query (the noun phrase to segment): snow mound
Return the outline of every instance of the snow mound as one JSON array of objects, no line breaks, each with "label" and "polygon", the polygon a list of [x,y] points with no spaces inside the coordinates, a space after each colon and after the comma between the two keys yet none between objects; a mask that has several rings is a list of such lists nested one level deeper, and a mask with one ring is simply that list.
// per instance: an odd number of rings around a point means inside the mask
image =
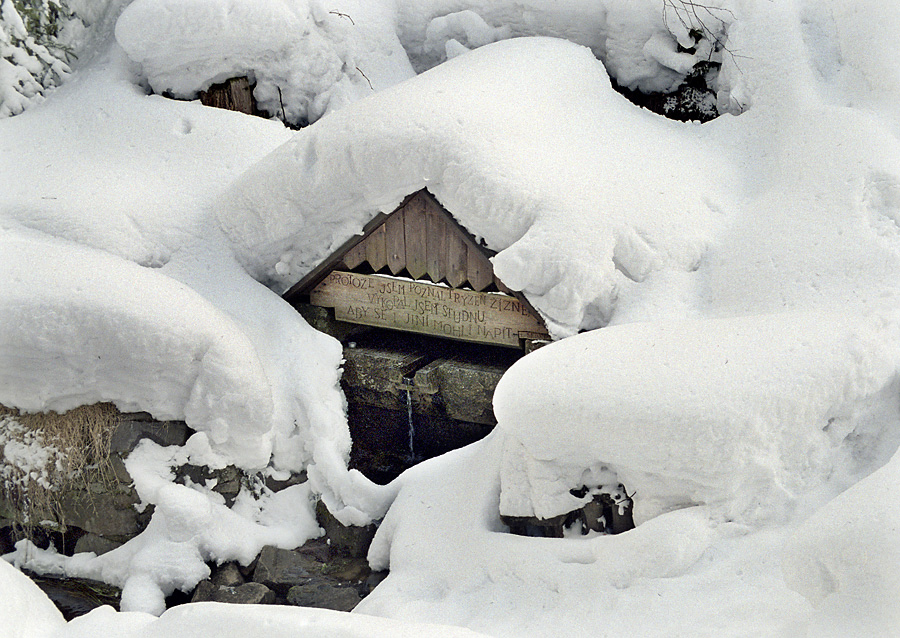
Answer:
[{"label": "snow mound", "polygon": [[108,607],[100,608],[69,623],[65,630],[54,636],[58,638],[93,638],[99,634],[105,633],[123,638],[205,638],[212,635],[222,638],[291,638],[299,635],[308,638],[485,638],[483,634],[460,628],[420,623],[409,623],[320,609],[264,605],[233,605],[218,603],[199,603],[179,606],[171,609],[158,618],[138,613],[117,613]]},{"label": "snow mound", "polygon": [[[687,129],[641,111],[612,90],[605,69],[586,48],[549,38],[520,38],[487,45],[340,111],[308,128],[245,173],[219,202],[218,217],[248,269],[256,277],[283,289],[289,287],[378,213],[392,211],[405,196],[427,187],[461,224],[499,254],[493,260],[496,274],[509,287],[523,292],[547,320],[553,336],[562,337],[605,324],[611,316],[620,286],[666,268],[689,273],[698,267],[717,220],[702,194],[725,170],[696,151],[686,155],[683,149],[702,143]],[[650,190],[623,178],[638,173],[655,186]],[[636,145],[655,149],[650,157],[632,153]]]},{"label": "snow mound", "polygon": [[609,74],[623,87],[649,92],[668,92],[679,86],[698,63],[721,60],[722,47],[734,15],[722,2],[708,2],[701,6],[651,0],[572,0],[550,3],[540,0],[486,2],[477,0],[449,3],[442,0],[407,0],[398,2],[398,34],[414,66],[420,72],[433,67],[467,50],[512,37],[542,36],[562,38],[587,47],[603,62]]},{"label": "snow mound", "polygon": [[896,491],[900,480],[900,455],[895,455],[888,464],[841,494],[803,523],[786,545],[782,566],[785,580],[790,587],[805,596],[818,610],[811,633],[818,636],[885,635],[900,625],[900,612],[896,604],[900,591],[900,576],[896,568],[900,558],[900,497]]},{"label": "snow mound", "polygon": [[60,612],[41,590],[31,580],[5,561],[0,559],[0,618],[3,624],[3,634],[5,638],[49,638],[60,628],[66,626],[66,622]]},{"label": "snow mound", "polygon": [[327,2],[296,0],[136,0],[123,12],[116,25],[116,38],[131,58],[140,64],[153,91],[190,99],[211,85],[233,77],[249,76],[256,85],[254,92],[259,108],[294,125],[317,121],[325,113],[414,75],[393,28],[394,18],[389,3],[353,2]]},{"label": "snow mound", "polygon": [[875,457],[879,442],[896,446],[896,436],[884,442],[885,433],[899,426],[897,412],[886,408],[881,419],[867,419],[866,404],[874,400],[894,407],[900,376],[900,343],[897,319],[807,312],[710,320],[626,324],[578,336],[540,350],[516,363],[500,381],[493,400],[499,429],[506,434],[501,475],[501,513],[508,515],[549,517],[571,511],[583,502],[570,494],[604,470],[614,471],[627,489],[636,491],[635,519],[644,521],[664,511],[693,504],[708,504],[728,518],[749,521],[782,519],[788,503],[832,477],[836,467],[850,468],[857,449]]},{"label": "snow mound", "polygon": [[[4,292],[4,319],[0,333],[0,348],[5,364],[0,369],[0,403],[27,411],[63,410],[109,400],[125,411],[148,411],[161,419],[182,419],[203,432],[244,467],[265,466],[271,451],[262,435],[269,427],[273,409],[269,382],[251,342],[233,320],[188,287],[160,273],[106,253],[32,234],[23,236],[0,232],[0,268],[8,279]],[[41,254],[40,263],[32,257]]]}]

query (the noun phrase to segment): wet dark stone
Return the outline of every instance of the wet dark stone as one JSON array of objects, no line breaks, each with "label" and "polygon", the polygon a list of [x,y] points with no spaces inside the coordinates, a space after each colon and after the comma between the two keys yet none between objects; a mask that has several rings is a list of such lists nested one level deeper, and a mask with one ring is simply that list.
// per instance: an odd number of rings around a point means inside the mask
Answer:
[{"label": "wet dark stone", "polygon": [[327,537],[330,541],[331,548],[335,551],[354,558],[363,558],[367,555],[369,547],[377,530],[377,526],[373,524],[364,527],[356,526],[346,526],[339,522],[328,510],[324,503],[320,501],[316,507],[317,522],[325,531]]},{"label": "wet dark stone", "polygon": [[236,586],[219,586],[207,580],[201,582],[195,590],[191,602],[216,602],[234,604],[273,604],[277,601],[275,594],[271,589],[260,583],[248,583]]},{"label": "wet dark stone", "polygon": [[287,594],[287,604],[306,607],[330,609],[340,611],[350,611],[362,600],[360,595],[355,588],[340,585],[329,579],[317,578],[305,584],[291,587]]},{"label": "wet dark stone", "polygon": [[261,550],[253,576],[253,581],[265,585],[280,595],[285,595],[292,586],[309,583],[313,576],[321,572],[321,563],[302,553],[278,548],[271,546],[266,546]]},{"label": "wet dark stone", "polygon": [[237,587],[244,584],[245,580],[237,563],[231,562],[227,562],[216,568],[209,580],[215,585],[221,587]]},{"label": "wet dark stone", "polygon": [[189,435],[189,430],[183,421],[157,421],[141,412],[123,416],[110,439],[110,452],[118,454],[127,455],[141,439],[148,438],[161,446],[184,445]]}]

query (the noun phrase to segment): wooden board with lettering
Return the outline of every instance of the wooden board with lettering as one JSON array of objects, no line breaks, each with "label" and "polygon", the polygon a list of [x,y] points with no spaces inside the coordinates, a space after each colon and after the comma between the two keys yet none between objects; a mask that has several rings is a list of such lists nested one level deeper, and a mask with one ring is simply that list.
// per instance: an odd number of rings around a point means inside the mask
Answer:
[{"label": "wooden board with lettering", "polygon": [[334,270],[310,292],[310,302],[315,305],[335,308],[335,318],[342,321],[477,342],[519,347],[521,339],[550,339],[541,320],[535,316],[528,304],[503,293],[486,293],[423,282],[378,275],[367,275]]}]

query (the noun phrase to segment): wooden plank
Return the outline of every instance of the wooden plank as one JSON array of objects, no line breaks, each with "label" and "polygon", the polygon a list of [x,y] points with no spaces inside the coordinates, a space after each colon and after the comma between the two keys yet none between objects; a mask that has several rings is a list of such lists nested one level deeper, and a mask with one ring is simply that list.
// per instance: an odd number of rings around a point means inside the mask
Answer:
[{"label": "wooden plank", "polygon": [[427,273],[432,282],[438,283],[445,277],[447,257],[447,233],[449,229],[443,211],[429,200],[426,205],[426,253]]},{"label": "wooden plank", "polygon": [[493,282],[499,291],[510,295],[514,294],[512,290],[511,290],[501,281],[495,275],[493,278]]},{"label": "wooden plank", "polygon": [[253,115],[257,112],[255,100],[253,94],[253,89],[247,77],[230,78],[223,83],[211,85],[208,90],[199,92],[202,105],[240,112]]},{"label": "wooden plank", "polygon": [[373,271],[377,272],[384,268],[387,264],[387,255],[385,241],[385,226],[381,225],[373,231],[364,241],[366,258]]},{"label": "wooden plank", "polygon": [[494,278],[492,265],[486,256],[479,251],[474,249],[467,250],[467,278],[470,286],[476,291],[482,291],[492,283]]},{"label": "wooden plank", "polygon": [[406,270],[413,279],[421,279],[427,272],[427,228],[425,198],[420,196],[410,200],[406,206],[404,212],[405,245],[406,251]]},{"label": "wooden plank", "polygon": [[391,215],[385,223],[385,244],[387,256],[387,262],[391,273],[395,275],[400,273],[406,266],[406,255],[404,225],[404,210],[401,208]]},{"label": "wooden plank", "polygon": [[529,306],[516,298],[498,293],[482,293],[423,282],[376,275],[364,275],[334,270],[311,292],[310,303],[335,309],[335,317],[342,321],[476,342],[519,347],[521,339],[550,339],[542,321],[533,314]]},{"label": "wooden plank", "polygon": [[467,280],[467,244],[458,233],[450,233],[447,238],[447,265],[445,277],[450,286],[456,288],[461,287]]},{"label": "wooden plank", "polygon": [[354,269],[366,260],[366,252],[365,239],[357,244],[346,253],[341,260],[347,269]]}]

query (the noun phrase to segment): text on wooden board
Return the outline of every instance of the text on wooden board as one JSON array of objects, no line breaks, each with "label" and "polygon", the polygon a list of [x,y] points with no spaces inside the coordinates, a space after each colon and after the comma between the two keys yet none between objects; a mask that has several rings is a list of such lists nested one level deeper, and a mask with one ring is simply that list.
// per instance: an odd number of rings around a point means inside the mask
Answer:
[{"label": "text on wooden board", "polygon": [[515,298],[504,294],[478,292],[447,287],[426,282],[399,279],[377,275],[366,275],[333,270],[311,293],[310,302],[316,305],[335,308],[335,319],[361,324],[486,343],[518,346],[520,339],[549,339],[544,326],[527,305]]}]

